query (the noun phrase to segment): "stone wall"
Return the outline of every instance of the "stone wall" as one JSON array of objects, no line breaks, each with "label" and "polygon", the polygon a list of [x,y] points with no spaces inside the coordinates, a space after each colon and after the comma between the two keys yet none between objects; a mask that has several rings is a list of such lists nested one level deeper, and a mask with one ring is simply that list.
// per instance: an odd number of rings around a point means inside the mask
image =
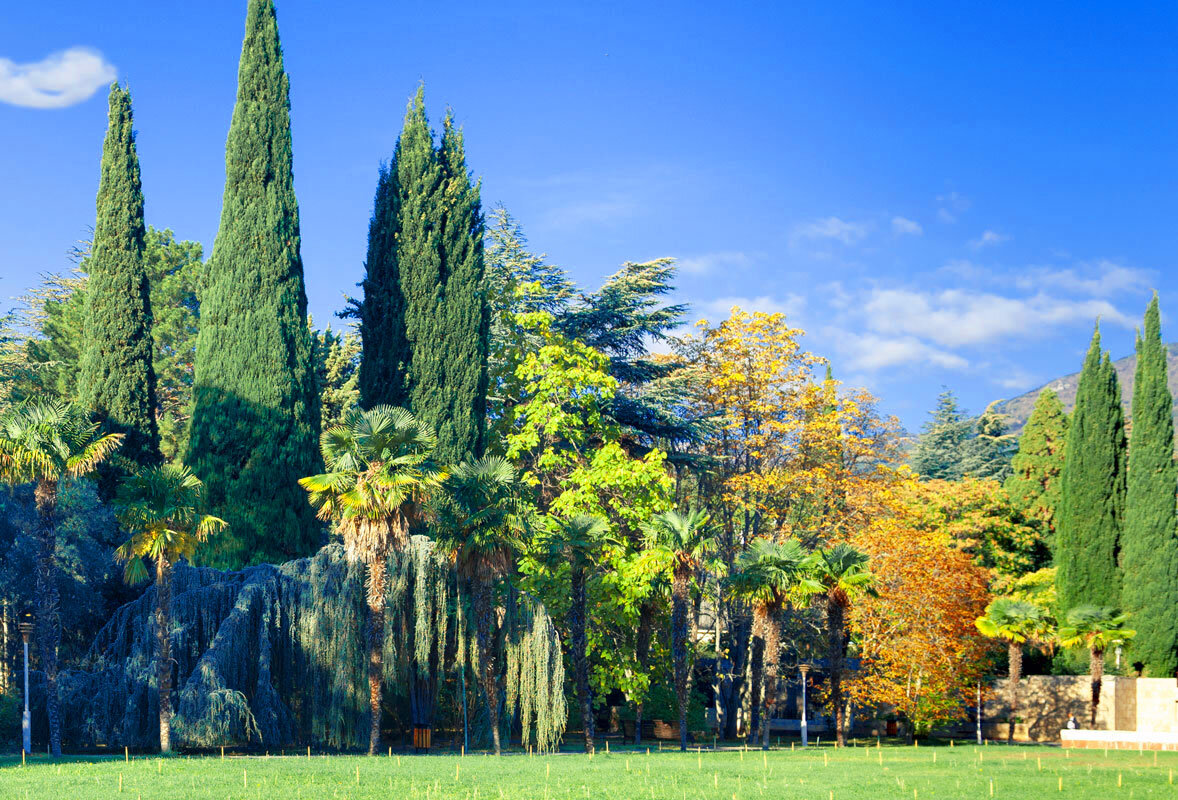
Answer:
[{"label": "stone wall", "polygon": [[[989,737],[1022,741],[1057,741],[1070,715],[1075,715],[1082,729],[1090,729],[1090,682],[1088,676],[1037,676],[1025,676],[1020,683],[1017,715],[1019,722],[1012,731],[1007,723],[1010,713],[1008,680],[1004,679],[995,682],[984,705],[985,734]],[[1178,732],[1178,681],[1171,679],[1147,679],[1108,676],[1103,679],[1095,730]]]}]

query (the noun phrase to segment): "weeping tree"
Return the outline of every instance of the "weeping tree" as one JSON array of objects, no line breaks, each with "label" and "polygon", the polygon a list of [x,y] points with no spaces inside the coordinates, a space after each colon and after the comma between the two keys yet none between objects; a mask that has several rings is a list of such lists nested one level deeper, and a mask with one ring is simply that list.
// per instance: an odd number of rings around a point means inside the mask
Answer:
[{"label": "weeping tree", "polygon": [[609,526],[602,518],[589,514],[581,514],[569,519],[549,518],[550,526],[542,546],[548,563],[553,568],[568,565],[570,580],[570,604],[567,621],[570,641],[570,655],[574,669],[574,678],[582,717],[585,751],[591,755],[594,751],[594,729],[593,702],[587,644],[587,584],[597,555],[609,532]]},{"label": "weeping tree", "polygon": [[729,584],[732,595],[752,605],[754,620],[754,636],[763,643],[764,663],[761,672],[761,697],[763,708],[760,718],[760,736],[763,750],[769,749],[769,726],[772,708],[775,703],[780,647],[781,615],[798,589],[809,556],[797,540],[779,542],[759,537],[739,558]]},{"label": "weeping tree", "polygon": [[498,669],[494,637],[497,584],[512,570],[515,554],[524,546],[521,538],[526,512],[515,470],[507,460],[496,457],[485,457],[476,461],[459,465],[452,470],[436,503],[435,514],[438,524],[439,544],[453,552],[459,574],[468,587],[472,598],[478,655],[479,677],[488,709],[493,748],[496,755],[501,753],[499,709]]},{"label": "weeping tree", "polygon": [[1136,635],[1136,631],[1125,628],[1129,616],[1110,606],[1081,605],[1072,609],[1066,615],[1067,625],[1060,628],[1058,633],[1061,645],[1068,648],[1083,647],[1088,650],[1090,670],[1091,697],[1090,710],[1090,724],[1095,729],[1103,677],[1105,652],[1110,648],[1123,646]]},{"label": "weeping tree", "polygon": [[61,755],[61,722],[58,686],[57,650],[60,638],[59,599],[56,553],[57,543],[57,508],[61,481],[90,474],[117,450],[125,436],[120,433],[103,433],[83,407],[50,400],[16,407],[0,418],[0,478],[12,485],[30,482],[35,484],[34,495],[38,518],[36,572],[36,634],[41,666],[47,681],[47,710],[51,751],[55,758]]},{"label": "weeping tree", "polygon": [[837,742],[840,747],[846,745],[845,718],[842,690],[842,674],[847,641],[847,612],[857,598],[874,593],[874,577],[867,569],[868,555],[850,545],[840,544],[831,548],[817,550],[808,558],[805,568],[806,576],[800,587],[804,595],[822,597],[827,615],[828,653],[830,672],[830,699],[834,712]]},{"label": "weeping tree", "polygon": [[350,560],[365,564],[368,614],[368,670],[370,721],[368,754],[376,755],[380,739],[387,576],[387,563],[390,552],[408,545],[410,525],[417,517],[426,493],[440,482],[444,475],[433,463],[430,456],[437,437],[406,410],[383,406],[350,412],[343,424],[325,431],[321,438],[322,457],[329,472],[300,479],[321,519],[336,522]]},{"label": "weeping tree", "polygon": [[1018,707],[1018,690],[1022,673],[1023,644],[1042,642],[1047,637],[1050,624],[1047,612],[1036,604],[1007,597],[1000,597],[991,602],[986,609],[985,615],[975,621],[976,629],[986,637],[1005,641],[1008,647],[1009,663],[1010,713],[1008,739],[1013,739]]},{"label": "weeping tree", "polygon": [[679,709],[680,750],[685,752],[687,745],[687,715],[690,686],[690,675],[687,655],[688,613],[691,580],[705,566],[706,560],[718,550],[718,540],[709,529],[710,517],[702,511],[691,509],[685,515],[673,510],[655,516],[647,531],[647,548],[669,561],[672,578],[672,648],[676,693]]},{"label": "weeping tree", "polygon": [[121,483],[116,498],[119,521],[132,537],[115,550],[115,558],[125,564],[124,576],[127,583],[134,584],[149,579],[144,557],[154,562],[156,599],[155,620],[156,662],[159,712],[159,743],[161,753],[171,751],[172,686],[171,629],[171,581],[173,565],[182,559],[193,561],[198,546],[206,542],[210,536],[223,530],[227,523],[219,518],[201,513],[203,483],[185,467],[176,464],[141,469]]}]

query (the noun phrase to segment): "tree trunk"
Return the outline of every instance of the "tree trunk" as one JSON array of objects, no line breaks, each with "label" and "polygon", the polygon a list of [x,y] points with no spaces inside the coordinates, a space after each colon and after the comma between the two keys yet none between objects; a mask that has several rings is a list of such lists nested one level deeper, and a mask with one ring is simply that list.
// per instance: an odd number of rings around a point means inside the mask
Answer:
[{"label": "tree trunk", "polygon": [[594,730],[593,707],[589,675],[589,667],[587,650],[586,623],[587,604],[585,571],[583,567],[574,565],[571,574],[571,601],[569,617],[572,656],[578,695],[583,721],[585,751],[591,755],[594,751]]},{"label": "tree trunk", "polygon": [[172,715],[171,697],[172,687],[172,671],[170,643],[171,565],[166,557],[162,555],[156,561],[156,583],[157,601],[155,614],[156,634],[156,656],[159,714],[160,752],[167,753],[171,752],[170,727]]},{"label": "tree trunk", "polygon": [[1008,741],[1013,741],[1014,737],[1018,707],[1018,691],[1021,679],[1023,654],[1021,643],[1010,642],[1008,646],[1010,695],[1009,700],[1010,711],[1008,729]]},{"label": "tree trunk", "polygon": [[754,617],[752,638],[750,643],[749,684],[749,724],[745,734],[746,741],[750,734],[755,738],[759,732],[763,693],[764,636],[765,636],[763,623]]},{"label": "tree trunk", "polygon": [[1097,716],[1104,670],[1103,655],[1103,650],[1092,648],[1090,652],[1091,709],[1090,727],[1096,730]]},{"label": "tree trunk", "polygon": [[767,613],[763,625],[764,646],[763,663],[763,680],[762,695],[763,709],[761,715],[761,745],[763,750],[769,750],[771,718],[777,695],[778,668],[780,659],[780,621],[775,614]]},{"label": "tree trunk", "polygon": [[[656,608],[654,602],[648,600],[641,605],[639,613],[639,625],[636,636],[636,659],[640,669],[646,674],[648,668],[649,656]],[[635,729],[634,742],[636,746],[641,744],[643,719],[644,698],[635,703]]]},{"label": "tree trunk", "polygon": [[41,667],[46,677],[47,689],[46,702],[51,752],[54,757],[61,757],[61,729],[60,706],[57,688],[57,651],[60,635],[58,612],[59,606],[59,592],[57,583],[56,544],[56,516],[58,485],[56,480],[44,480],[37,483],[35,497],[39,520],[39,550],[37,558],[36,585],[37,600],[36,611],[36,631]]},{"label": "tree trunk", "polygon": [[368,755],[376,755],[380,748],[382,710],[383,656],[385,617],[386,560],[382,557],[378,557],[368,565],[367,599],[368,611],[368,637],[369,654],[368,677],[370,700],[370,730]]},{"label": "tree trunk", "polygon": [[726,680],[727,686],[723,695],[725,716],[724,739],[736,739],[738,721],[740,717],[740,704],[746,665],[751,654],[750,641],[750,625],[748,620],[738,615],[731,619],[730,628],[732,640],[731,645],[731,677]]},{"label": "tree trunk", "polygon": [[845,648],[845,608],[840,603],[832,599],[828,601],[828,621],[830,629],[830,648],[829,652],[830,670],[830,699],[834,710],[837,746],[846,746],[846,737],[844,728],[845,712],[842,701],[841,681]]},{"label": "tree trunk", "polygon": [[499,708],[495,660],[495,650],[492,636],[494,607],[493,596],[494,586],[490,580],[479,580],[475,588],[476,635],[479,651],[480,680],[486,700],[494,753],[497,757],[501,752]]},{"label": "tree trunk", "polygon": [[687,655],[687,610],[689,598],[688,586],[689,574],[687,570],[679,568],[674,570],[672,585],[672,649],[674,664],[675,685],[679,711],[679,735],[681,752],[687,750],[687,716],[690,688]]}]

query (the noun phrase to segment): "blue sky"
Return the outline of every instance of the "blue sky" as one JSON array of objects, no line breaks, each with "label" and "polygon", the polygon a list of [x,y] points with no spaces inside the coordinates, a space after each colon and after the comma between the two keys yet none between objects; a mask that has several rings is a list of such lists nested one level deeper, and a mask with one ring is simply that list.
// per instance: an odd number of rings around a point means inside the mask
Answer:
[{"label": "blue sky", "polygon": [[[872,389],[909,428],[919,427],[942,385],[952,387],[971,411],[1077,368],[1098,314],[1114,356],[1125,355],[1152,288],[1160,292],[1170,340],[1178,340],[1178,104],[1178,5],[1162,3],[450,3],[278,0],[279,21],[292,89],[295,166],[308,294],[316,321],[325,324],[360,277],[377,166],[391,153],[407,99],[422,79],[435,122],[450,104],[466,130],[469,165],[483,180],[484,201],[504,203],[524,225],[533,245],[590,287],[625,261],[669,255],[682,259],[678,298],[693,304],[693,318],[721,319],[731,305],[784,311],[807,332],[807,347],[831,358],[840,378]],[[245,2],[99,4],[43,1],[6,7],[0,40],[0,293],[7,306],[44,272],[67,269],[66,252],[92,225],[105,111],[105,86],[114,74],[132,86],[149,223],[212,246],[221,200],[224,142],[232,109]]]}]

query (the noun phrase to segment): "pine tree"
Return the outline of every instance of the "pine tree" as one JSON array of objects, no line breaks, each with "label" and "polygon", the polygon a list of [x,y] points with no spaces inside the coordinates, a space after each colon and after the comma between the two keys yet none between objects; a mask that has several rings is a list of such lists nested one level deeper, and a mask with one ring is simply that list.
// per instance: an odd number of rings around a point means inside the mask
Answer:
[{"label": "pine tree", "polygon": [[967,440],[963,449],[960,467],[962,476],[1003,481],[1011,474],[1011,462],[1018,445],[1014,436],[1007,432],[1006,418],[995,409],[996,402],[990,404],[985,411],[970,423],[972,437]]},{"label": "pine tree", "polygon": [[1143,664],[1146,674],[1153,677],[1173,677],[1178,667],[1178,546],[1175,494],[1178,489],[1178,472],[1174,460],[1173,401],[1167,383],[1167,353],[1161,337],[1158,299],[1156,293],[1146,311],[1143,333],[1137,339],[1137,357],[1132,406],[1132,429],[1130,442],[1127,499],[1121,553],[1124,582],[1122,606],[1137,631],[1132,657]]},{"label": "pine tree", "polygon": [[360,377],[361,404],[368,408],[380,403],[404,407],[438,433],[437,459],[452,463],[482,455],[486,414],[489,315],[484,284],[484,226],[477,184],[473,184],[467,171],[462,134],[447,116],[440,146],[436,147],[425,111],[424,90],[420,88],[409,105],[392,164],[381,171],[370,229],[363,302],[359,304],[363,349]]},{"label": "pine tree", "polygon": [[88,266],[90,272],[86,302],[79,376],[79,397],[83,404],[105,420],[113,432],[126,434],[121,455],[143,466],[160,462],[156,409],[156,380],[153,365],[152,314],[148,279],[144,264],[145,231],[143,198],[129,90],[112,83],[109,96],[109,121],[103,149],[93,244]]},{"label": "pine tree", "polygon": [[299,217],[293,182],[289,92],[272,0],[250,0],[239,72],[239,89],[227,143],[226,180],[221,219],[202,300],[196,366],[194,411],[187,461],[206,485],[211,512],[231,523],[224,551],[207,556],[224,565],[283,560],[312,553],[320,541],[320,528],[296,480],[321,470],[317,444],[320,414],[300,250]]},{"label": "pine tree", "polygon": [[1061,502],[1061,474],[1065,459],[1068,418],[1055,392],[1046,388],[1037,397],[1034,408],[1019,438],[1018,451],[1011,463],[1012,473],[1006,480],[1004,485],[1013,505],[1028,519],[1036,521],[1047,535],[1049,542],[1054,540],[1057,513]]},{"label": "pine tree", "polygon": [[1064,468],[1061,475],[1062,504],[1057,516],[1057,534],[1054,552],[1060,610],[1064,612],[1081,605],[1117,606],[1121,599],[1121,578],[1118,559],[1126,496],[1126,455],[1124,422],[1120,389],[1115,371],[1106,352],[1102,358],[1099,329],[1096,329],[1080,377],[1075,407],[1069,427]]},{"label": "pine tree", "polygon": [[923,479],[959,480],[962,476],[962,464],[971,430],[971,421],[963,415],[953,392],[947,389],[939,395],[936,408],[930,414],[932,419],[924,425],[910,460],[913,468]]}]

